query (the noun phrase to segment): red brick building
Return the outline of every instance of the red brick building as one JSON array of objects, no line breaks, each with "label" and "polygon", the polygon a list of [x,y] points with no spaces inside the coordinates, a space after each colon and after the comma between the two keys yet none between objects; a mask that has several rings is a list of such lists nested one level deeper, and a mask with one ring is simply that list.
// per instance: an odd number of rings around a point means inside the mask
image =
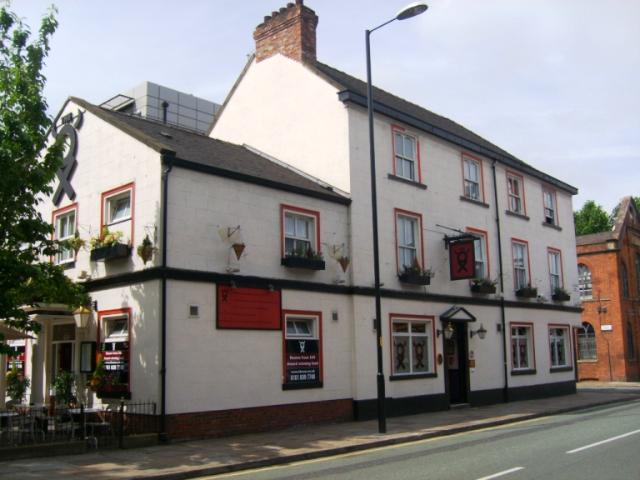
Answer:
[{"label": "red brick building", "polygon": [[580,295],[584,310],[582,316],[584,326],[576,331],[578,374],[580,380],[629,381],[640,379],[640,355],[638,351],[640,344],[640,215],[631,197],[625,197],[620,204],[612,231],[577,237],[577,247]]}]

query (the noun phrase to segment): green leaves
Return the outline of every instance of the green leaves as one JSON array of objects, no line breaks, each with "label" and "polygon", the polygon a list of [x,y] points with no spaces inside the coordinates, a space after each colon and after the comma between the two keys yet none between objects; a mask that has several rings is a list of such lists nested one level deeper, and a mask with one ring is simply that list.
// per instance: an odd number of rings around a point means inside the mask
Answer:
[{"label": "green leaves", "polygon": [[589,199],[580,210],[574,212],[575,231],[577,236],[607,231],[611,230],[612,224],[609,216],[604,209],[593,201]]}]

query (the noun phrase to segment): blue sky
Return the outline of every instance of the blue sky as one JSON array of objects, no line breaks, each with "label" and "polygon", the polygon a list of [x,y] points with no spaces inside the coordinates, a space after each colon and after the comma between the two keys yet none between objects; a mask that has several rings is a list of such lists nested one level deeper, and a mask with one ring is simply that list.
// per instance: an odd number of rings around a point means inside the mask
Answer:
[{"label": "blue sky", "polygon": [[[432,0],[425,14],[403,22],[394,22],[372,36],[374,84],[466,126],[535,167],[579,188],[580,192],[574,199],[574,210],[590,198],[610,210],[623,195],[640,195],[640,6],[638,0],[482,0]],[[152,81],[221,103],[253,50],[252,32],[262,18],[286,4],[286,0],[186,0],[182,2],[57,0],[59,28],[54,37],[46,69],[46,95],[53,114],[68,96],[77,96],[97,104],[145,80]],[[408,2],[396,0],[304,0],[319,16],[317,48],[320,61],[365,79],[364,31],[389,19]],[[34,29],[51,0],[13,0],[11,8]]]}]

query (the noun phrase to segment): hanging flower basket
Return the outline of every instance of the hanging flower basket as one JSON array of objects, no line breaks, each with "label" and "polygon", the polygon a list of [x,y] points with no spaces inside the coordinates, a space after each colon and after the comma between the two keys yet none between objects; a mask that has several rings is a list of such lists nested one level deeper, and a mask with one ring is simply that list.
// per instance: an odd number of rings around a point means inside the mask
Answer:
[{"label": "hanging flower basket", "polygon": [[536,287],[526,286],[528,287],[523,287],[519,289],[515,292],[516,297],[525,298],[536,298],[538,293]]},{"label": "hanging flower basket", "polygon": [[143,240],[141,244],[137,248],[137,252],[138,256],[142,259],[145,264],[151,260],[153,256],[155,250],[151,241],[148,235],[146,235]]},{"label": "hanging flower basket", "polygon": [[338,260],[338,262],[340,265],[344,273],[346,273],[346,271],[349,265],[350,265],[350,261],[349,257],[345,256],[341,256]]},{"label": "hanging flower basket", "polygon": [[241,257],[246,247],[247,246],[243,243],[233,243],[232,247],[236,256],[237,260],[240,260]]}]

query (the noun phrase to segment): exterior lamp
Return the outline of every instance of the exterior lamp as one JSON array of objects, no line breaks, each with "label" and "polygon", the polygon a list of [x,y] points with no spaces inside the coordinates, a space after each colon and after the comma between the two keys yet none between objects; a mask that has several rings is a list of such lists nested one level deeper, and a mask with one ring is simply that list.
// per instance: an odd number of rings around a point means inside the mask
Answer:
[{"label": "exterior lamp", "polygon": [[442,334],[444,334],[445,339],[449,340],[454,336],[455,330],[451,322],[448,322],[446,326],[443,330],[436,330],[437,336],[438,337]]},{"label": "exterior lamp", "polygon": [[481,340],[485,338],[487,331],[483,326],[481,323],[479,329],[475,331],[471,330],[470,332],[470,336],[472,339],[474,335],[478,335],[478,336]]},{"label": "exterior lamp", "polygon": [[91,315],[91,310],[85,306],[81,306],[73,311],[73,315],[75,323],[78,328],[85,328],[88,324],[89,319]]},{"label": "exterior lamp", "polygon": [[420,2],[410,4],[398,12],[395,17],[383,23],[372,29],[365,31],[366,47],[367,87],[367,101],[370,161],[372,216],[373,250],[374,284],[376,341],[377,357],[377,408],[379,433],[386,433],[385,399],[385,389],[383,369],[382,348],[381,305],[378,228],[377,197],[374,140],[373,103],[370,45],[370,36],[372,32],[396,20],[404,20],[423,13],[428,8],[425,3]]}]

